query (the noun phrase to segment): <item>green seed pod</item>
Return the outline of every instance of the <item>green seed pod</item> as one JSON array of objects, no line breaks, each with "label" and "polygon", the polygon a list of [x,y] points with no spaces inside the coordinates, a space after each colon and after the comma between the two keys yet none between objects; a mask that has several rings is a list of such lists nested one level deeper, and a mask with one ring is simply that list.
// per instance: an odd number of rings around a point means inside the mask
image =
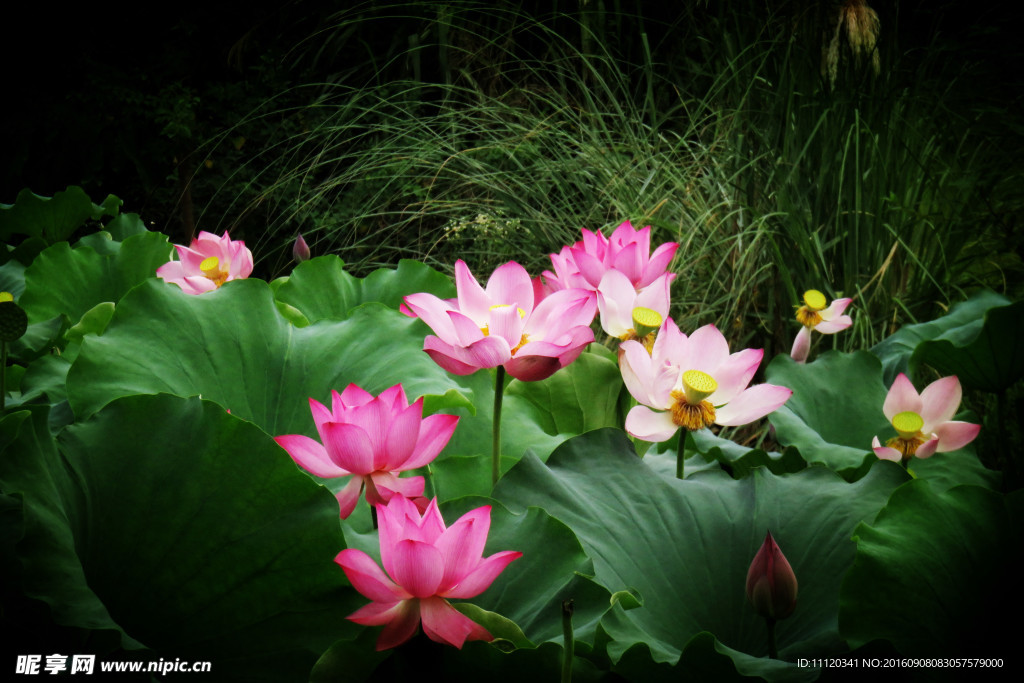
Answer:
[{"label": "green seed pod", "polygon": [[13,301],[0,301],[0,341],[5,342],[12,342],[20,338],[26,332],[28,324],[27,314],[18,304]]}]

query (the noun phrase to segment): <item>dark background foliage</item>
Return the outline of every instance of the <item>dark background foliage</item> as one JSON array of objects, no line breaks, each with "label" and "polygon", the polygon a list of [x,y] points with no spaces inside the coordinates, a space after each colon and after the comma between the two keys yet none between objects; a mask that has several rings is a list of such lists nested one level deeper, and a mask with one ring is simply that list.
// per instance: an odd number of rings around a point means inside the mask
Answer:
[{"label": "dark background foliage", "polygon": [[[96,197],[110,191],[125,200],[125,209],[140,213],[173,235],[194,222],[193,206],[206,200],[226,177],[227,170],[273,139],[273,122],[264,121],[238,144],[237,156],[207,158],[199,147],[261,104],[300,83],[341,82],[358,87],[372,81],[407,78],[444,82],[444,65],[433,59],[411,61],[401,57],[419,35],[425,43],[438,16],[454,3],[331,2],[327,0],[291,0],[283,3],[186,1],[169,4],[71,4],[17,3],[4,9],[7,38],[3,41],[4,101],[0,131],[5,162],[0,170],[0,202],[10,203],[24,186],[46,197],[75,183]],[[609,5],[604,35],[615,42],[607,46],[617,57],[634,64],[643,62],[641,32],[659,62],[674,64],[703,60],[718,47],[698,38],[703,26],[734,12],[733,21],[754,25],[782,7],[796,18],[832,4],[815,2],[711,3],[686,0],[670,3],[533,2],[478,2],[474,17],[479,34],[519,41],[515,47],[524,57],[541,55],[546,47],[529,34],[516,34],[516,17],[533,17],[570,36],[582,14]],[[886,30],[896,25],[907,53],[935,47],[936,37],[964,62],[979,63],[962,100],[987,104],[993,125],[1020,132],[1020,99],[1024,86],[1017,3],[935,2],[890,2],[873,2]],[[358,7],[361,16],[380,16],[356,37],[332,29],[336,13]],[[511,87],[517,75],[495,69],[489,88]]]}]

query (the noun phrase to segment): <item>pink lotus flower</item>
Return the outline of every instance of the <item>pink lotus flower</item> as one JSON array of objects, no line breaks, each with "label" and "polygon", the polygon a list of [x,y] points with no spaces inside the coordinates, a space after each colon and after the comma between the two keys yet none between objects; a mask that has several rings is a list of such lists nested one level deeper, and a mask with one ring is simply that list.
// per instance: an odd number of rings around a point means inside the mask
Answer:
[{"label": "pink lotus flower", "polygon": [[453,608],[447,598],[463,599],[475,597],[487,589],[508,564],[523,555],[517,551],[502,551],[485,558],[481,557],[490,527],[490,506],[484,506],[466,513],[450,527],[446,528],[434,498],[423,514],[407,499],[395,495],[387,506],[377,504],[381,559],[385,571],[363,551],[352,549],[341,550],[335,560],[344,570],[353,587],[373,601],[347,618],[365,626],[385,625],[377,641],[377,651],[394,647],[411,638],[421,622],[426,635],[433,640],[460,648],[466,640],[493,640],[489,632]]},{"label": "pink lotus flower", "polygon": [[337,496],[341,517],[346,518],[352,513],[365,486],[367,502],[371,505],[388,501],[397,493],[409,498],[423,495],[425,482],[422,476],[399,478],[397,473],[422,467],[433,460],[450,440],[459,417],[442,414],[422,417],[423,397],[409,405],[401,383],[390,388],[375,397],[351,383],[341,394],[332,390],[332,411],[313,399],[309,399],[314,422],[322,443],[303,435],[287,435],[275,437],[275,441],[286,450],[297,464],[319,478],[353,477]]},{"label": "pink lotus flower", "polygon": [[524,268],[516,262],[505,263],[493,272],[485,288],[481,287],[464,262],[460,260],[455,263],[457,298],[454,302],[442,300],[428,292],[405,296],[404,302],[411,311],[429,325],[435,334],[426,338],[423,349],[444,369],[458,375],[471,374],[479,369],[503,366],[510,375],[524,381],[542,380],[573,361],[594,338],[589,326],[597,307],[585,291],[570,289],[555,292],[535,305],[534,285]]},{"label": "pink lotus flower", "polygon": [[626,275],[617,270],[608,270],[603,277],[597,291],[598,308],[602,327],[607,334],[624,341],[631,340],[641,341],[650,352],[654,341],[654,332],[669,315],[669,287],[676,274],[664,273],[642,291],[638,293]]},{"label": "pink lotus flower", "polygon": [[571,246],[563,247],[559,254],[550,254],[554,272],[546,270],[543,274],[549,288],[553,290],[580,288],[596,292],[605,273],[612,269],[624,274],[638,291],[651,284],[666,271],[678,247],[678,243],[664,243],[650,254],[650,225],[636,231],[628,221],[624,221],[607,239],[600,231],[582,230],[583,239]]},{"label": "pink lotus flower", "polygon": [[824,334],[833,334],[847,328],[852,325],[852,317],[842,314],[852,301],[849,297],[835,300],[826,307],[826,298],[819,290],[809,290],[803,294],[804,305],[798,308],[796,317],[802,326],[794,342],[791,352],[791,357],[799,363],[806,362],[810,349],[812,329]]},{"label": "pink lotus flower", "polygon": [[759,615],[768,619],[782,619],[788,617],[795,609],[798,590],[798,583],[792,568],[769,531],[765,539],[750,565],[746,581],[746,596]]},{"label": "pink lotus flower", "polygon": [[301,263],[310,259],[311,257],[311,251],[309,247],[301,233],[299,233],[293,245],[292,256],[293,254],[293,260],[297,263]]},{"label": "pink lotus flower", "polygon": [[253,259],[251,251],[245,247],[244,241],[232,241],[226,231],[221,238],[202,230],[189,247],[174,245],[179,257],[179,261],[171,261],[159,267],[156,272],[157,276],[169,282],[179,285],[187,294],[199,294],[219,288],[227,281],[247,278],[253,270]]},{"label": "pink lotus flower", "polygon": [[872,448],[879,458],[900,462],[915,456],[919,458],[928,458],[936,452],[956,451],[974,440],[980,431],[980,425],[951,420],[957,411],[962,397],[962,389],[956,376],[942,378],[933,382],[919,395],[906,375],[900,372],[889,391],[883,405],[883,412],[898,434],[882,446],[877,436],[873,437]]},{"label": "pink lotus flower", "polygon": [[621,346],[624,352],[620,366],[626,387],[639,403],[627,415],[625,428],[634,437],[653,442],[667,441],[680,427],[693,431],[715,424],[733,426],[749,423],[779,408],[793,394],[789,388],[767,384],[748,386],[763,356],[763,350],[746,349],[730,355],[727,342],[714,325],[707,325],[696,330],[689,338],[681,332],[672,320],[668,318],[659,331],[650,354],[637,341],[625,341]]}]

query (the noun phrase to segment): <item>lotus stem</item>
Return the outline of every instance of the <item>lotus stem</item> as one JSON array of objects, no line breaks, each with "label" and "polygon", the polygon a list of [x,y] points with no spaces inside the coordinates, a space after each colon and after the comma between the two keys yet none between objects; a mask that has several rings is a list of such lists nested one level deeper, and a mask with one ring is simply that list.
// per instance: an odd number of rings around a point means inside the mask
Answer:
[{"label": "lotus stem", "polygon": [[425,488],[424,496],[428,499],[437,498],[436,487],[432,469],[429,463],[426,465]]},{"label": "lotus stem", "polygon": [[503,393],[505,374],[505,370],[503,366],[498,366],[496,370],[494,397],[492,432],[492,486],[497,484],[500,474],[500,428]]},{"label": "lotus stem", "polygon": [[773,659],[778,659],[778,654],[775,631],[776,619],[770,618],[766,618],[766,622],[768,634],[769,650],[769,657]]},{"label": "lotus stem", "polygon": [[572,622],[572,617],[574,610],[574,599],[562,600],[563,653],[563,659],[561,677],[561,683],[571,683],[572,677],[572,664],[574,656],[574,636]]},{"label": "lotus stem", "polygon": [[0,344],[0,411],[5,410],[6,394],[6,367],[7,361],[8,345],[6,341],[2,341]]},{"label": "lotus stem", "polygon": [[679,441],[677,453],[676,472],[676,477],[681,480],[684,479],[685,442],[689,436],[689,431],[683,429],[679,435]]}]

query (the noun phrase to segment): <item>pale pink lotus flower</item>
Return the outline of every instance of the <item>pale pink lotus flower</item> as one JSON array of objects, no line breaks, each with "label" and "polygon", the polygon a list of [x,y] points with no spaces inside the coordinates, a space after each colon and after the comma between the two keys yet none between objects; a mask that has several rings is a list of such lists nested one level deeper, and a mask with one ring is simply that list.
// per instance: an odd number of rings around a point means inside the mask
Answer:
[{"label": "pale pink lotus flower", "polygon": [[853,298],[845,298],[837,299],[826,306],[826,298],[819,290],[807,290],[803,296],[804,305],[800,306],[796,313],[796,317],[802,326],[795,339],[791,352],[791,357],[799,363],[806,362],[810,349],[812,329],[824,334],[833,334],[852,326],[852,317],[843,314]]},{"label": "pale pink lotus flower", "polygon": [[426,336],[423,349],[444,369],[458,375],[471,374],[479,369],[503,366],[509,375],[524,381],[542,380],[573,361],[594,338],[590,325],[596,312],[596,303],[583,290],[571,289],[554,292],[535,305],[534,285],[525,269],[517,263],[509,262],[496,269],[483,289],[460,259],[455,265],[457,299],[446,301],[428,293],[416,293],[403,298],[408,309],[432,328],[435,335]]},{"label": "pale pink lotus flower", "polygon": [[341,394],[332,390],[332,410],[310,397],[309,402],[320,442],[303,435],[275,436],[275,441],[286,450],[297,464],[314,475],[324,478],[352,477],[338,495],[341,518],[346,518],[352,513],[365,487],[367,502],[372,505],[390,500],[396,493],[409,498],[423,496],[425,483],[422,476],[399,478],[398,473],[422,467],[432,461],[449,442],[459,417],[443,414],[422,417],[423,397],[409,405],[401,383],[389,388],[376,397],[352,383]]},{"label": "pale pink lotus flower", "polygon": [[624,352],[620,367],[627,389],[640,404],[628,412],[625,427],[632,436],[646,441],[659,442],[668,440],[681,427],[693,431],[715,424],[733,426],[749,423],[779,408],[793,393],[786,387],[764,384],[748,387],[763,357],[763,350],[746,349],[730,355],[727,341],[714,325],[703,326],[688,337],[679,330],[673,320],[667,319],[660,329],[650,353],[637,341],[625,341],[621,346]]},{"label": "pale pink lotus flower", "polygon": [[668,316],[670,303],[669,288],[676,275],[671,273],[663,273],[641,292],[637,291],[626,275],[616,270],[610,270],[605,273],[597,290],[597,300],[601,326],[607,334],[622,341],[633,340],[641,341],[650,352],[652,347],[656,330]]},{"label": "pale pink lotus flower", "polygon": [[362,550],[347,549],[340,552],[335,560],[344,570],[353,588],[373,601],[350,615],[348,619],[364,626],[385,625],[375,646],[378,651],[395,647],[411,638],[421,622],[425,634],[432,640],[461,648],[466,640],[494,640],[488,631],[452,607],[448,600],[473,598],[486,590],[509,564],[523,555],[518,551],[501,551],[486,558],[482,556],[489,530],[491,506],[484,506],[468,512],[447,529],[438,509],[435,497],[422,515],[413,503],[400,496],[394,496],[387,505],[377,505],[381,559],[385,571]]},{"label": "pale pink lotus flower", "polygon": [[187,294],[201,294],[218,288],[228,281],[247,278],[253,270],[253,257],[251,251],[245,247],[244,241],[232,241],[226,231],[220,238],[210,232],[201,231],[188,247],[174,245],[179,257],[179,261],[171,261],[159,267],[156,272],[157,276],[167,281],[179,285]]},{"label": "pale pink lotus flower", "polygon": [[625,274],[636,290],[642,290],[651,284],[667,270],[678,247],[678,243],[671,242],[660,245],[652,254],[650,250],[650,225],[638,230],[634,229],[629,221],[625,221],[607,238],[599,231],[582,230],[583,239],[570,246],[563,247],[559,253],[550,255],[554,271],[544,271],[543,275],[550,290],[554,291],[570,288],[580,288],[596,292],[605,273],[613,269]]},{"label": "pale pink lotus flower", "polygon": [[898,434],[882,446],[877,436],[873,437],[872,448],[878,458],[900,462],[912,457],[927,458],[937,452],[953,451],[963,447],[975,439],[980,431],[980,425],[950,419],[957,413],[962,397],[962,388],[956,376],[945,377],[932,382],[919,395],[908,377],[900,372],[889,391],[883,405],[883,412]]}]

